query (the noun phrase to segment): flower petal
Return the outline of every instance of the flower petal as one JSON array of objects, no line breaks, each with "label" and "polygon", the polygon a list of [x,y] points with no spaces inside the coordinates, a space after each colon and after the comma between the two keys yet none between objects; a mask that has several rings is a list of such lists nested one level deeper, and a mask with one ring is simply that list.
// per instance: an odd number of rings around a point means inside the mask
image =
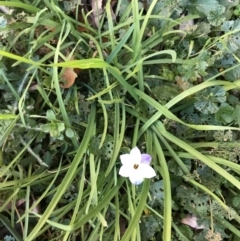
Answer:
[{"label": "flower petal", "polygon": [[148,164],[149,166],[152,158],[149,154],[148,154],[141,154],[141,163]]},{"label": "flower petal", "polygon": [[141,184],[142,183],[144,178],[142,177],[141,173],[137,170],[133,170],[130,175],[129,178],[132,184],[137,185]]},{"label": "flower petal", "polygon": [[124,177],[129,177],[133,171],[133,167],[131,170],[131,167],[130,169],[128,165],[125,165],[121,166],[121,167],[119,171],[119,175],[123,176]]},{"label": "flower petal", "polygon": [[139,149],[137,148],[139,147],[135,147],[131,150],[130,154],[131,158],[135,164],[140,164],[141,160],[141,153]]},{"label": "flower petal", "polygon": [[131,160],[133,159],[131,158],[130,154],[123,154],[119,156],[121,157],[120,158],[122,165],[127,165],[132,164]]},{"label": "flower petal", "polygon": [[157,175],[156,174],[156,173],[154,169],[150,166],[146,164],[143,164],[141,163],[138,168],[139,175],[140,175],[144,178],[151,178]]}]

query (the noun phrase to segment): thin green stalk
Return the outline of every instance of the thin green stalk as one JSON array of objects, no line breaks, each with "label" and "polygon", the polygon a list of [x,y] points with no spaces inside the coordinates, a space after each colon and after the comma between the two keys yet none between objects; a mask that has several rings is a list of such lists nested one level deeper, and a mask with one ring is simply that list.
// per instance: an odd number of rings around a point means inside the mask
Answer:
[{"label": "thin green stalk", "polygon": [[[175,160],[187,176],[187,174],[190,174],[190,172],[186,166],[182,161],[175,151],[173,150],[169,144],[161,134],[157,132],[156,128],[153,127],[153,130],[155,130],[155,132],[158,136],[159,138],[169,151],[170,154]],[[165,156],[165,153],[164,154]]]},{"label": "thin green stalk", "polygon": [[[122,143],[124,139],[124,137],[126,126],[126,120],[125,105],[124,103],[120,103],[122,104],[120,105],[117,103],[115,103],[115,120],[114,124],[115,128],[114,135],[114,139],[113,154],[111,158],[107,169],[105,173],[105,176],[109,175],[109,174],[116,163],[117,157],[118,159],[119,152],[122,146]],[[119,105],[120,107],[121,105],[122,113],[122,117],[120,121],[120,116]],[[120,131],[119,133],[119,126],[121,122],[121,126]]]},{"label": "thin green stalk", "polygon": [[139,39],[140,31],[140,16],[141,16],[139,12],[138,5],[139,4],[138,0],[132,0],[132,6],[133,20],[135,24],[134,33],[133,31],[132,45],[132,49],[135,51],[132,54],[132,62],[135,62],[138,58],[140,54],[141,46],[141,40]]},{"label": "thin green stalk", "polygon": [[[65,123],[67,127],[71,127],[70,121],[69,120],[68,115],[66,111],[60,88],[59,83],[58,73],[58,69],[57,67],[53,67],[53,80],[56,93],[58,102],[60,107],[63,118]],[[62,29],[60,35],[58,43],[56,49],[54,59],[54,63],[57,64],[58,62],[60,47],[62,43],[67,37],[71,29],[70,25],[65,23],[65,21],[63,21]],[[74,145],[77,150],[78,144],[78,142],[76,136],[74,135],[72,139]],[[65,32],[64,36],[63,33],[63,32]],[[66,28],[65,26],[66,24]]]},{"label": "thin green stalk", "polygon": [[[225,219],[215,218],[216,219],[225,227],[227,228],[235,234],[240,238],[240,230],[237,229],[234,225],[230,223],[226,220]],[[237,241],[237,239],[235,240]]]},{"label": "thin green stalk", "polygon": [[146,179],[144,182],[143,187],[141,194],[139,203],[135,211],[135,213],[130,222],[127,229],[126,230],[121,240],[122,241],[129,241],[132,234],[134,230],[138,224],[145,206],[149,189],[150,183],[150,181]]},{"label": "thin green stalk", "polygon": [[118,241],[120,238],[120,216],[119,203],[119,199],[118,195],[119,194],[115,195],[115,208],[114,206],[115,210],[115,226],[114,237],[114,241]]},{"label": "thin green stalk", "polygon": [[47,167],[49,166],[45,163],[43,161],[29,146],[24,140],[21,136],[20,138],[20,141],[22,144],[33,157],[38,161],[40,165]]},{"label": "thin green stalk", "polygon": [[133,147],[137,145],[138,135],[140,121],[139,118],[137,118],[135,124],[134,128],[134,132],[132,141],[132,145]]},{"label": "thin green stalk", "polygon": [[[25,219],[24,225],[23,238],[25,240],[27,236],[29,227],[29,214],[26,214]],[[30,186],[27,187],[26,195],[25,210],[29,210],[30,203],[31,197],[31,193]],[[31,177],[32,173],[32,164],[30,164],[28,172],[28,176]]]},{"label": "thin green stalk", "polygon": [[172,221],[172,225],[174,229],[176,232],[176,234],[177,232],[179,237],[180,237],[185,241],[192,241],[188,239],[181,231],[178,227],[178,225],[177,225],[173,222]]},{"label": "thin green stalk", "polygon": [[157,154],[160,166],[161,166],[163,179],[164,187],[164,224],[162,240],[167,241],[171,241],[171,231],[172,209],[172,205],[171,188],[171,184],[169,172],[165,157],[164,156],[161,146],[157,137],[154,133],[153,136],[154,148]]},{"label": "thin green stalk", "polygon": [[[20,99],[19,92],[15,91],[15,90],[12,85],[9,81],[7,77],[2,69],[0,69],[0,74],[5,82],[6,82],[8,86],[16,100],[16,101],[20,101],[18,100]],[[26,72],[25,77],[27,74]],[[23,79],[25,79],[24,77]]]}]

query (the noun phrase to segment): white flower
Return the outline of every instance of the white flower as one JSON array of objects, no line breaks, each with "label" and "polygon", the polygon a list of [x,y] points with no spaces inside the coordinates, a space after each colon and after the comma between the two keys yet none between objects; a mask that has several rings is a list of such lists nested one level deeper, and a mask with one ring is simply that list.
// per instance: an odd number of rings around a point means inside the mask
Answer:
[{"label": "white flower", "polygon": [[134,147],[131,151],[130,154],[124,154],[120,156],[120,158],[122,165],[119,171],[119,175],[123,176],[124,177],[129,177],[130,180],[133,184],[138,185],[142,183],[144,178],[151,178],[155,176],[156,176],[156,172],[154,170],[150,165],[151,160],[151,156],[148,154],[141,154],[140,149],[139,151],[138,147]]}]

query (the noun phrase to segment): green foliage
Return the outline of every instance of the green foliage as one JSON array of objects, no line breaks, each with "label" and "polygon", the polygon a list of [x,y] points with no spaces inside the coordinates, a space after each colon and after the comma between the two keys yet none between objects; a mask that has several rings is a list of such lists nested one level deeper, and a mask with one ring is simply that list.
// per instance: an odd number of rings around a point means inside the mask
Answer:
[{"label": "green foliage", "polygon": [[[184,65],[178,66],[178,72],[180,76],[184,76],[183,78],[187,80],[194,81],[198,81],[196,80],[202,77],[200,76],[206,76],[207,74],[206,70],[211,63],[210,60],[211,62],[210,56],[208,51],[203,51],[195,58],[191,59],[191,64],[188,64],[190,63]],[[185,47],[189,48],[189,42],[185,42],[187,46]],[[197,37],[198,32],[197,32],[193,34]],[[199,26],[204,28],[206,26],[200,25]],[[201,32],[199,32],[199,35],[201,35]],[[205,30],[206,29],[202,29],[204,32]],[[199,30],[200,30],[200,29],[196,29]]]},{"label": "green foliage", "polygon": [[208,20],[209,21],[211,25],[215,26],[219,26],[221,24],[225,21],[225,18],[224,14],[226,9],[225,8],[225,7],[221,5],[217,5],[214,9],[209,12],[207,16]]},{"label": "green foliage", "polygon": [[[188,226],[186,225],[179,225],[178,228],[179,228],[181,232],[181,236],[178,232],[177,235],[177,237],[179,241],[193,240],[194,234],[193,230]],[[185,236],[182,236],[183,235]]]},{"label": "green foliage", "polygon": [[240,78],[240,67],[238,67],[234,69],[227,72],[225,76],[226,79],[230,81],[234,81]]},{"label": "green foliage", "polygon": [[216,0],[205,1],[203,0],[190,1],[184,0],[180,0],[180,6],[188,8],[191,12],[196,14],[199,13],[204,14],[204,15],[209,13],[209,12],[214,10],[216,6],[217,4],[218,6],[218,1]]},{"label": "green foliage", "polygon": [[[169,171],[173,173],[175,174],[173,175],[179,176],[183,176],[184,174],[183,170],[179,166],[177,162],[173,160],[170,160],[168,163]],[[184,162],[185,166],[189,169],[190,172],[191,166],[191,160],[185,160]]]},{"label": "green foliage", "polygon": [[102,140],[102,135],[98,135],[97,137],[93,137],[90,142],[89,149],[90,147],[90,152],[93,153],[93,154],[103,158],[105,160],[109,160],[111,157],[113,153],[114,141],[112,136],[111,135],[107,135],[105,138],[105,140],[104,144],[100,149],[101,138]]},{"label": "green foliage", "polygon": [[194,105],[196,109],[203,113],[204,114],[211,114],[216,113],[219,109],[219,104],[221,104],[225,102],[226,100],[226,94],[223,88],[221,87],[212,87],[199,92],[198,95],[196,97],[196,101]]},{"label": "green foliage", "polygon": [[149,215],[147,216],[143,216],[141,226],[140,224],[142,240],[144,241],[151,240],[156,240],[156,233],[160,231],[162,227],[161,220],[155,216],[153,215]]},{"label": "green foliage", "polygon": [[233,120],[233,116],[234,108],[227,104],[222,104],[224,105],[221,105],[216,113],[216,115],[215,116],[217,121],[222,123],[224,124],[228,124],[232,122]]},{"label": "green foliage", "polygon": [[155,182],[155,183],[151,185],[150,190],[151,196],[151,200],[149,204],[152,206],[163,206],[164,202],[164,187],[162,179],[161,181]]},{"label": "green foliage", "polygon": [[211,169],[210,169],[207,167],[202,167],[204,168],[199,168],[198,167],[197,172],[199,176],[200,181],[204,186],[208,186],[208,187],[210,190],[215,192],[219,190],[220,189],[220,185],[222,182],[223,181],[221,176],[219,175]]},{"label": "green foliage", "polygon": [[240,206],[240,196],[238,195],[236,196],[232,199],[232,205],[236,208],[238,209]]},{"label": "green foliage", "polygon": [[236,52],[240,47],[240,32],[239,34],[240,28],[240,20],[238,19],[236,20],[226,21],[222,24],[221,29],[225,33],[234,33],[225,37],[225,41],[230,52]]},{"label": "green foliage", "polygon": [[233,12],[233,13],[235,16],[239,16],[240,14],[240,5],[237,5],[237,6]]},{"label": "green foliage", "polygon": [[56,139],[63,140],[63,133],[62,133],[65,129],[65,124],[57,120],[55,115],[53,111],[52,110],[48,110],[46,114],[46,117],[49,122],[50,120],[50,123],[48,124],[44,124],[40,126],[42,132],[49,133],[51,137],[58,138]]},{"label": "green foliage", "polygon": [[233,113],[233,116],[232,116],[236,121],[236,122],[240,128],[240,106],[238,105],[237,105]]},{"label": "green foliage", "polygon": [[203,217],[207,217],[207,215],[209,207],[208,200],[208,196],[201,193],[196,192],[194,189],[182,186],[181,185],[178,189],[177,187],[177,196],[180,200],[181,205],[185,206],[184,207],[184,209],[189,210],[187,211],[196,215],[196,216]]}]

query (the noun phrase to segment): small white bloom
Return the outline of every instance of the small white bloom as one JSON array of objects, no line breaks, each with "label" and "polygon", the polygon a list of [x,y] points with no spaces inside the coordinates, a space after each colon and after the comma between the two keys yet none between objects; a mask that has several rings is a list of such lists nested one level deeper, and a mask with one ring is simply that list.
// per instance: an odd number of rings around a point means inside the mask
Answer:
[{"label": "small white bloom", "polygon": [[155,176],[156,176],[156,172],[154,170],[150,165],[151,160],[151,156],[148,154],[141,154],[140,149],[139,151],[138,147],[134,147],[131,151],[130,154],[124,154],[120,156],[120,158],[122,165],[119,171],[119,175],[123,176],[124,177],[129,177],[130,180],[133,184],[138,185],[142,183],[144,178],[151,178]]}]

